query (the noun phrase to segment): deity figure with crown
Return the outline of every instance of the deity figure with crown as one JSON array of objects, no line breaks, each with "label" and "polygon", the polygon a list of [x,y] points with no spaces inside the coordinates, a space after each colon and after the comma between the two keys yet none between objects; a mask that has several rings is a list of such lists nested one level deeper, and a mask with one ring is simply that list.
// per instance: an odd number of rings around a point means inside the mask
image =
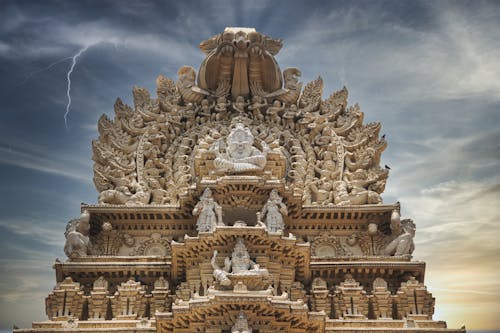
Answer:
[{"label": "deity figure with crown", "polygon": [[244,173],[263,170],[265,166],[267,150],[265,147],[263,152],[253,146],[254,142],[254,137],[248,127],[244,127],[243,123],[237,123],[233,130],[230,133],[225,144],[221,141],[216,142],[212,148],[216,155],[214,163],[216,171],[224,173]]}]

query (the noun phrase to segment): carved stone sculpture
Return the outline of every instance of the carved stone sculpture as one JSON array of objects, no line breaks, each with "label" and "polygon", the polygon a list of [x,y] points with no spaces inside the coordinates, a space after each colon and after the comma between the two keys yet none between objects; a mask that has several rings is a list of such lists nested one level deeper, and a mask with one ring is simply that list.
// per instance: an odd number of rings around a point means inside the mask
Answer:
[{"label": "carved stone sculpture", "polygon": [[227,262],[229,266],[225,266],[230,268],[232,273],[237,274],[247,272],[251,270],[258,270],[259,266],[252,261],[242,238],[238,238],[236,242],[235,246],[231,255],[231,259]]},{"label": "carved stone sculpture", "polygon": [[223,33],[201,43],[200,48],[207,56],[200,68],[198,79],[198,84],[203,90],[214,91],[217,96],[231,95],[236,96],[246,96],[250,94],[263,96],[267,92],[271,92],[281,88],[282,81],[280,69],[274,58],[281,48],[282,44],[280,40],[276,40],[261,34],[250,28],[226,28]]},{"label": "carved stone sculpture", "polygon": [[414,244],[413,239],[415,235],[416,227],[412,219],[405,219],[401,221],[401,228],[397,229],[402,229],[402,233],[389,243],[384,250],[384,255],[393,255],[395,256],[410,255],[413,253],[415,247]]},{"label": "carved stone sculpture", "polygon": [[238,283],[243,284],[248,287],[249,290],[261,290],[266,288],[269,284],[269,273],[267,269],[258,267],[260,266],[253,261],[252,261],[244,243],[243,238],[239,237],[237,240],[230,258],[226,257],[224,261],[224,268],[222,268],[216,263],[218,253],[216,249],[214,252],[211,261],[212,266],[214,270],[213,275],[220,285],[225,286],[233,285],[237,288]]},{"label": "carved stone sculpture", "polygon": [[214,231],[217,225],[223,225],[222,218],[222,207],[213,199],[211,190],[207,187],[200,198],[200,201],[196,205],[193,210],[193,215],[198,217],[196,224],[198,232],[210,232]]},{"label": "carved stone sculpture", "polygon": [[[102,332],[173,333],[200,332],[287,332],[300,333],[353,331],[465,333],[461,330],[447,330],[444,322],[431,320],[435,301],[424,285],[425,263],[411,259],[415,226],[411,220],[401,220],[399,204],[381,204],[389,167],[380,168],[381,154],[387,145],[379,123],[366,123],[359,105],[348,106],[346,87],[323,99],[324,80],[320,77],[302,86],[298,68],[288,68],[281,74],[274,57],[281,47],[281,41],[267,37],[250,28],[229,28],[200,45],[206,56],[198,72],[191,66],[180,67],[177,82],[160,75],[157,79],[156,97],[140,86],[133,89],[133,106],[127,106],[119,98],[115,104],[114,117],[101,116],[98,122],[99,137],[92,142],[95,186],[99,194],[98,204],[82,204],[82,217],[67,224],[65,251],[70,259],[54,263],[57,285],[46,299],[47,321],[34,323],[32,329],[14,330],[15,333]],[[222,220],[222,206],[227,220],[235,221],[226,228]]]},{"label": "carved stone sculpture", "polygon": [[288,211],[286,206],[283,202],[276,189],[273,189],[270,194],[268,200],[264,206],[261,211],[261,215],[264,219],[264,222],[269,232],[277,232],[283,230],[284,226],[283,215],[288,215]]},{"label": "carved stone sculpture", "polygon": [[80,257],[84,257],[90,254],[91,246],[90,241],[88,236],[90,228],[90,216],[88,212],[84,211],[79,219],[75,219],[68,222],[65,233],[66,241],[64,248],[65,254],[71,259],[75,259]]},{"label": "carved stone sculpture", "polygon": [[254,141],[254,137],[249,129],[239,122],[227,137],[227,143],[226,152],[221,152],[221,142],[217,141],[213,147],[216,154],[216,158],[214,162],[217,172],[242,173],[262,170],[266,163],[267,150],[262,152],[253,146]]},{"label": "carved stone sculpture", "polygon": [[252,329],[249,327],[247,319],[245,313],[242,311],[240,311],[236,320],[235,323],[231,329],[231,333],[252,333]]}]

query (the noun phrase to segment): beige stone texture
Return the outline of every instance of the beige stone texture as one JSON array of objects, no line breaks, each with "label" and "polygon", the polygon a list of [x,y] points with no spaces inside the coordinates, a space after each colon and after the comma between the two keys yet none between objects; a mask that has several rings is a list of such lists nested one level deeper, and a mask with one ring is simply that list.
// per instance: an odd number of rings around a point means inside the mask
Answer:
[{"label": "beige stone texture", "polygon": [[192,66],[181,66],[176,82],[161,75],[157,79],[156,98],[140,86],[133,89],[133,107],[116,100],[113,119],[103,114],[98,121],[99,137],[92,142],[94,183],[98,193],[96,204],[81,204],[82,216],[68,223],[65,249],[68,259],[54,263],[57,284],[46,300],[47,321],[34,323],[32,329],[21,329],[14,332],[212,332],[308,332],[465,332],[446,328],[446,323],[433,320],[434,299],[425,286],[425,263],[412,259],[416,224],[410,219],[401,219],[399,203],[384,204],[381,199],[390,170],[380,167],[380,158],[387,145],[380,123],[364,123],[360,105],[348,105],[348,90],[344,87],[323,99],[323,78],[305,84],[300,82],[301,72],[296,68],[281,70],[275,58],[284,43],[249,28],[231,27],[199,44],[205,56],[197,72]]}]

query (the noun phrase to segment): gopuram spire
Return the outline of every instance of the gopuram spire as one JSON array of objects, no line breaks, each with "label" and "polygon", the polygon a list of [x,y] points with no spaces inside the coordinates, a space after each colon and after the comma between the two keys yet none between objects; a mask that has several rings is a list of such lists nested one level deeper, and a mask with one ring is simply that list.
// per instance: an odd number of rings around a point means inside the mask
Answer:
[{"label": "gopuram spire", "polygon": [[143,88],[133,88],[134,106],[127,106],[119,98],[114,105],[114,120],[102,115],[98,122],[99,137],[92,143],[97,204],[81,204],[82,217],[69,221],[65,235],[67,260],[54,263],[57,285],[46,299],[47,321],[33,323],[33,328],[14,332],[157,332],[162,333],[221,332],[366,332],[376,330],[382,332],[465,332],[461,329],[446,329],[446,322],[433,320],[434,298],[424,284],[425,262],[412,260],[416,227],[412,219],[401,219],[399,203],[382,203],[382,197],[389,171],[380,167],[380,158],[387,145],[378,123],[363,123],[363,113],[358,105],[348,105],[348,90],[344,87],[323,100],[323,81],[321,77],[304,85],[300,80],[301,72],[296,68],[280,69],[275,57],[283,45],[282,41],[262,34],[251,28],[226,28],[223,32],[201,43],[200,48],[206,56],[197,72],[192,66],[180,67],[176,81],[159,75],[156,98]]}]

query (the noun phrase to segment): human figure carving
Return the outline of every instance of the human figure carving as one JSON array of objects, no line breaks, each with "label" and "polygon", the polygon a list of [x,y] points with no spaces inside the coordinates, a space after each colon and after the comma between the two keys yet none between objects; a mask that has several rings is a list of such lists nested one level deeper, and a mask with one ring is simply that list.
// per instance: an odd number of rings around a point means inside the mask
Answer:
[{"label": "human figure carving", "polygon": [[211,261],[212,266],[214,270],[213,274],[217,281],[223,286],[228,286],[232,284],[231,278],[236,278],[239,276],[254,276],[267,277],[269,274],[268,270],[264,268],[260,268],[259,265],[252,261],[242,238],[240,237],[236,239],[236,243],[230,257],[226,257],[224,261],[224,269],[217,265],[216,258],[218,253],[216,249],[214,252]]},{"label": "human figure carving", "polygon": [[295,120],[298,115],[298,109],[296,104],[293,104],[286,108],[284,113],[283,116],[284,127],[294,130],[295,128]]},{"label": "human figure carving", "polygon": [[214,109],[216,111],[211,116],[212,121],[219,121],[225,119],[227,114],[227,109],[231,104],[231,102],[227,101],[225,97],[224,96],[217,98],[217,102]]},{"label": "human figure carving", "polygon": [[86,255],[90,254],[91,246],[90,241],[88,236],[90,228],[90,216],[88,212],[84,211],[79,219],[74,219],[68,222],[65,233],[66,241],[64,248],[64,251],[68,258],[73,259],[88,256]]},{"label": "human figure carving", "polygon": [[203,101],[202,99],[201,105],[198,107],[196,115],[196,123],[199,125],[205,123],[206,121],[211,119],[211,110],[216,106],[216,102],[214,101],[211,105],[208,99],[204,99]]},{"label": "human figure carving", "polygon": [[220,150],[220,141],[215,143],[214,150],[217,156],[214,162],[217,171],[240,173],[262,170],[266,163],[267,145],[264,149],[264,153],[253,146],[254,138],[250,130],[239,123],[230,133],[227,138],[227,152],[223,153]]},{"label": "human figure carving", "polygon": [[282,105],[280,101],[279,100],[275,100],[271,106],[266,110],[268,120],[275,124],[279,124],[280,120],[280,117],[279,112],[285,110],[285,104]]},{"label": "human figure carving", "polygon": [[275,188],[271,192],[268,200],[264,206],[261,211],[261,216],[264,217],[264,222],[269,232],[277,232],[283,230],[284,226],[283,215],[288,215],[288,211],[286,205],[282,201],[282,199]]},{"label": "human figure carving", "polygon": [[238,96],[235,101],[235,102],[232,103],[233,109],[238,112],[239,116],[243,116],[244,112],[245,114],[245,109],[248,104],[247,101],[246,103],[243,96]]},{"label": "human figure carving", "polygon": [[391,242],[387,245],[383,252],[386,255],[402,256],[403,255],[411,255],[413,252],[415,247],[414,244],[413,239],[415,235],[416,228],[413,220],[409,219],[405,219],[400,222],[400,227],[391,225],[391,229],[395,230],[402,229],[402,233],[398,236]]},{"label": "human figure carving", "polygon": [[222,218],[222,209],[220,205],[213,199],[212,195],[212,191],[208,188],[206,188],[192,212],[194,216],[199,216],[196,223],[198,232],[210,232],[214,231],[217,225],[223,225]]},{"label": "human figure carving", "polygon": [[267,106],[267,101],[260,96],[256,95],[252,97],[252,104],[248,106],[248,109],[252,111],[253,119],[259,121],[263,121],[264,117],[261,111],[263,107]]},{"label": "human figure carving", "polygon": [[252,329],[249,327],[247,319],[245,313],[242,311],[240,311],[234,325],[231,329],[231,333],[252,333]]}]

